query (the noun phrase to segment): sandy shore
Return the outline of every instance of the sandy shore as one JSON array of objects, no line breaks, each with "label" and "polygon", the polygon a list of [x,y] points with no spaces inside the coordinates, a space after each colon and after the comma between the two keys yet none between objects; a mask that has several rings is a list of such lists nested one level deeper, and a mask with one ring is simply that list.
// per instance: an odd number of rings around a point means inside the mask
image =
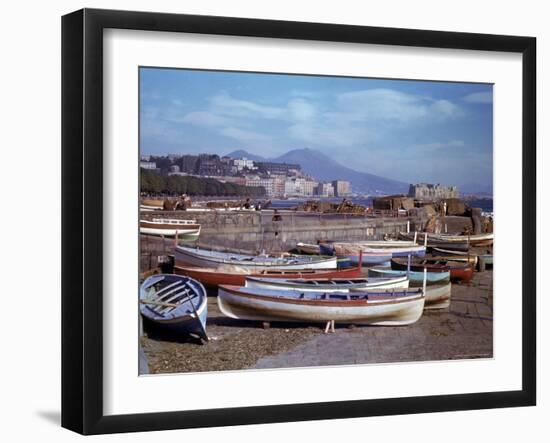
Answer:
[{"label": "sandy shore", "polygon": [[148,361],[149,373],[164,373],[236,370],[250,368],[274,368],[437,360],[469,358],[491,358],[493,351],[493,315],[492,270],[476,274],[470,284],[453,284],[450,309],[426,311],[417,323],[403,327],[357,327],[337,326],[335,334],[324,334],[322,326],[316,325],[272,323],[270,328],[264,329],[259,322],[233,320],[223,316],[218,309],[215,293],[209,297],[207,330],[212,341],[202,345],[195,340],[163,336],[150,329],[140,341]]}]

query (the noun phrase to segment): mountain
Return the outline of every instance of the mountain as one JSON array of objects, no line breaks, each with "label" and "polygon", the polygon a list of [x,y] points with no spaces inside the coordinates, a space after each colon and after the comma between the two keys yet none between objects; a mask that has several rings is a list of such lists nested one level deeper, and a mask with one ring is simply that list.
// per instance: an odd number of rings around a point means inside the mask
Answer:
[{"label": "mountain", "polygon": [[278,157],[269,159],[256,155],[250,153],[244,150],[237,150],[227,154],[228,157],[237,158],[245,158],[256,161],[268,161],[299,164],[303,171],[320,181],[346,180],[351,182],[353,192],[369,194],[398,194],[407,193],[409,188],[409,184],[395,180],[389,179],[365,172],[360,172],[342,165],[319,151],[306,148],[300,149],[292,150]]},{"label": "mountain", "polygon": [[268,160],[263,157],[256,155],[250,153],[244,150],[237,150],[230,153],[226,154],[227,157],[236,158],[236,159],[241,158],[246,158],[250,160],[257,161],[264,161]]},{"label": "mountain", "polygon": [[350,181],[352,185],[352,191],[356,192],[372,194],[398,194],[407,193],[409,188],[409,184],[395,180],[389,179],[365,172],[360,172],[342,165],[317,150],[307,149],[299,149],[290,151],[272,160],[276,162],[296,163],[301,165],[302,170],[311,175],[319,181],[344,180]]}]

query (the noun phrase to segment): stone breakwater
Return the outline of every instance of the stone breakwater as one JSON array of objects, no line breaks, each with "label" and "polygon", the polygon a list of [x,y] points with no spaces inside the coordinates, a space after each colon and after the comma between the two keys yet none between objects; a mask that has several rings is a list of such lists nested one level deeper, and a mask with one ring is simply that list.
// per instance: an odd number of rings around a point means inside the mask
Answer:
[{"label": "stone breakwater", "polygon": [[396,234],[400,231],[407,231],[407,222],[411,223],[409,228],[420,230],[424,223],[419,219],[402,217],[396,218],[372,218],[354,215],[306,213],[293,211],[268,211],[188,212],[183,211],[169,212],[143,213],[142,218],[155,218],[159,217],[187,219],[193,219],[201,224],[201,233],[199,242],[200,246],[227,249],[238,249],[256,251],[264,249],[270,251],[286,251],[294,248],[297,242],[315,243],[319,240],[355,241],[367,238],[381,239],[387,234]]}]

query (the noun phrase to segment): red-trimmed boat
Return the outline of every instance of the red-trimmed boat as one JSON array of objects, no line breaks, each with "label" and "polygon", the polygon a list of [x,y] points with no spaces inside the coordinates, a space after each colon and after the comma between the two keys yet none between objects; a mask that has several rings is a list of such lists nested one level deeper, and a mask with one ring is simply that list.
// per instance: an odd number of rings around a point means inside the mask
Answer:
[{"label": "red-trimmed boat", "polygon": [[[459,281],[468,282],[473,278],[474,268],[471,263],[448,260],[443,257],[411,257],[410,267],[410,271],[421,272],[425,269],[429,272],[450,272],[450,277],[452,281]],[[402,258],[400,257],[391,259],[391,265],[392,269],[407,271],[408,265],[408,258]]]},{"label": "red-trimmed boat", "polygon": [[276,278],[285,279],[343,279],[358,278],[362,276],[361,272],[362,270],[360,263],[359,266],[330,270],[281,270],[273,269],[258,271],[250,273],[244,269],[237,267],[225,267],[217,268],[174,266],[174,273],[180,275],[184,275],[200,281],[203,285],[212,286],[226,285],[245,286],[246,278],[251,277]]}]

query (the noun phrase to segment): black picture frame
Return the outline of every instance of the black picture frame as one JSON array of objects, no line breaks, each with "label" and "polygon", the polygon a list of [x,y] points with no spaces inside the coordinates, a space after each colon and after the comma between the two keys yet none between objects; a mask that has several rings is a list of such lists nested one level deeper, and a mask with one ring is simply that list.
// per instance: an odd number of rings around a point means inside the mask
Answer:
[{"label": "black picture frame", "polygon": [[[536,405],[536,59],[536,38],[525,37],[416,30],[207,16],[83,9],[64,16],[62,24],[62,426],[83,434],[94,434],[328,419],[525,406]],[[522,54],[523,79],[522,116],[523,249],[522,338],[522,390],[511,391],[297,404],[269,405],[264,406],[106,416],[103,412],[102,257],[103,130],[102,119],[103,31],[109,28],[308,40],[509,52]]]}]

